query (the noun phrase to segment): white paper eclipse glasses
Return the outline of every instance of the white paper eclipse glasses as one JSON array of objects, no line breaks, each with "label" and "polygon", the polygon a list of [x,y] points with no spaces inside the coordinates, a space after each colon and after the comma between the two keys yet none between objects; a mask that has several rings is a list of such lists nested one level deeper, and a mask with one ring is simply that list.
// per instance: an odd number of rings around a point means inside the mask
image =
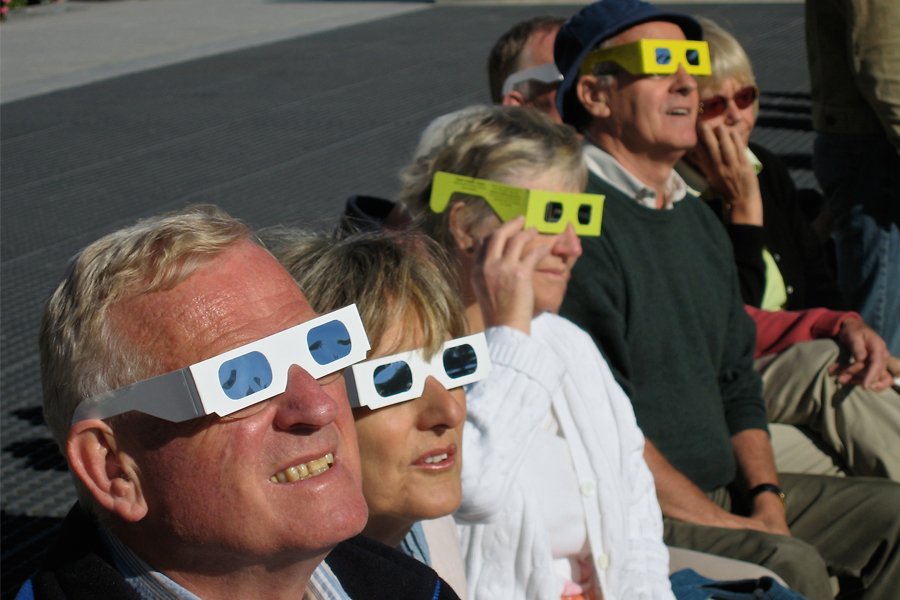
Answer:
[{"label": "white paper eclipse glasses", "polygon": [[376,409],[421,397],[424,391],[425,381],[431,375],[448,390],[470,384],[485,378],[490,372],[491,364],[486,340],[483,332],[447,341],[430,360],[426,359],[422,350],[411,350],[354,364],[344,375],[351,406]]},{"label": "white paper eclipse glasses", "polygon": [[365,359],[370,345],[358,311],[354,304],[183,368],[103,393],[83,401],[76,407],[72,423],[88,419],[103,419],[132,411],[136,411],[174,422],[180,422],[211,414],[225,416],[283,393],[287,389],[288,368],[296,363],[317,380]]}]

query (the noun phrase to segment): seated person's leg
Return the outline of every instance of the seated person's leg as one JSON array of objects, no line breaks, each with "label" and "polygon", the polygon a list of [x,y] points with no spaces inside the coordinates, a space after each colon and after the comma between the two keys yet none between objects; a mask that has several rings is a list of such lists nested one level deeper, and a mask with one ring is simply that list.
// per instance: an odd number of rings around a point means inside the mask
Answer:
[{"label": "seated person's leg", "polygon": [[[849,474],[887,477],[900,482],[900,404],[900,394],[890,388],[880,392],[872,392],[858,385],[840,386],[828,372],[828,368],[838,359],[839,346],[831,340],[816,340],[795,345],[767,362],[765,358],[758,362],[764,386],[763,391],[770,422],[798,425],[817,434],[826,447],[832,448],[848,467]],[[780,463],[781,459],[776,453],[776,461]]]},{"label": "seated person's leg", "polygon": [[800,427],[778,423],[770,423],[769,428],[777,470],[786,473],[800,473],[839,476],[847,476],[848,468],[834,449],[826,445],[818,434]]},{"label": "seated person's leg", "polygon": [[[825,560],[833,574],[841,578],[841,593],[847,597],[882,598],[895,598],[900,586],[900,513],[900,485],[892,481],[878,478],[839,478],[808,475],[780,474],[780,482],[786,496],[787,520],[794,536],[811,544]],[[864,589],[864,595],[856,595]]]}]

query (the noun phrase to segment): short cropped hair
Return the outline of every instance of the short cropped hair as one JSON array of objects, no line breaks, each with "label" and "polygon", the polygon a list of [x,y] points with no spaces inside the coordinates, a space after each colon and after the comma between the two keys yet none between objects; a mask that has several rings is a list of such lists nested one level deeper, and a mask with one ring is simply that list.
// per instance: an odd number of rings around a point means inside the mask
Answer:
[{"label": "short cropped hair", "polygon": [[494,213],[483,199],[456,195],[443,213],[435,214],[428,208],[433,176],[438,171],[514,184],[516,179],[552,170],[560,171],[573,188],[583,189],[586,179],[581,142],[573,128],[555,123],[540,111],[514,106],[493,106],[484,111],[472,111],[448,123],[443,143],[435,143],[426,154],[414,158],[401,174],[402,187],[399,196],[426,233],[436,240],[446,249],[452,251],[453,241],[449,228],[449,207],[458,202],[465,202],[468,209],[467,219],[474,223]]},{"label": "short cropped hair", "polygon": [[503,100],[502,88],[503,84],[508,77],[521,69],[521,55],[528,41],[533,34],[560,28],[565,21],[564,17],[540,16],[516,24],[499,38],[493,47],[488,58],[488,71],[490,92],[492,101],[497,105]]},{"label": "short cropped hair", "polygon": [[315,311],[323,313],[356,303],[374,350],[391,326],[400,323],[412,331],[416,328],[410,319],[417,319],[428,357],[432,356],[446,340],[448,335],[454,338],[466,335],[466,323],[457,285],[451,280],[453,273],[442,250],[430,239],[414,232],[359,233],[338,239],[324,235],[289,229],[280,229],[260,232],[266,244],[294,278]]},{"label": "short cropped hair", "polygon": [[83,400],[153,375],[159,370],[159,357],[153,357],[132,346],[126,337],[119,334],[110,316],[110,308],[121,300],[176,286],[214,257],[240,241],[251,238],[247,227],[215,206],[196,206],[163,216],[144,219],[131,226],[109,234],[86,247],[73,259],[63,280],[54,291],[46,306],[40,333],[40,346],[44,418],[64,455],[72,416],[77,405]]},{"label": "short cropped hair", "polygon": [[709,44],[712,75],[708,77],[696,77],[701,98],[706,90],[719,89],[726,80],[733,79],[744,85],[757,85],[750,60],[742,46],[734,36],[715,22],[707,18],[699,17],[698,20],[703,28],[704,38]]}]

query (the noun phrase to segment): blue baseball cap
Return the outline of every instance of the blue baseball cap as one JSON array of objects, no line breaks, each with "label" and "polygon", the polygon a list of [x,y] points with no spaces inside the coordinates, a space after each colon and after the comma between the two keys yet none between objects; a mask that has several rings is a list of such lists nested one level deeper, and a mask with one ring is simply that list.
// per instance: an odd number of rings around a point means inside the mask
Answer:
[{"label": "blue baseball cap", "polygon": [[557,34],[554,45],[554,59],[557,67],[564,77],[556,96],[557,108],[564,122],[579,128],[590,119],[576,95],[575,85],[580,75],[580,67],[587,55],[602,42],[638,24],[654,21],[668,21],[679,26],[688,40],[703,40],[701,25],[690,16],[682,13],[662,11],[654,5],[642,0],[600,0],[583,8],[566,22]]}]

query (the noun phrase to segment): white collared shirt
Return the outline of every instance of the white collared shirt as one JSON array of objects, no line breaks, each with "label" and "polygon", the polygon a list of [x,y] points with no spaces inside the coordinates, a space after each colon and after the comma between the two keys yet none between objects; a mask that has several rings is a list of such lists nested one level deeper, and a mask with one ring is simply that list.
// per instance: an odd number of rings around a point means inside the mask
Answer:
[{"label": "white collared shirt", "polygon": [[[161,572],[155,570],[132,551],[109,531],[101,527],[101,536],[111,553],[114,565],[126,581],[143,600],[200,600],[198,596],[192,593]],[[313,573],[302,600],[351,600],[337,578],[326,563],[322,561]]]},{"label": "white collared shirt", "polygon": [[[585,161],[589,170],[643,206],[652,209],[657,209],[657,195],[654,189],[647,186],[629,172],[611,155],[595,145],[587,143],[584,148]],[[662,209],[668,210],[673,208],[674,204],[687,196],[688,188],[681,176],[672,169],[664,187],[665,201]]]}]

